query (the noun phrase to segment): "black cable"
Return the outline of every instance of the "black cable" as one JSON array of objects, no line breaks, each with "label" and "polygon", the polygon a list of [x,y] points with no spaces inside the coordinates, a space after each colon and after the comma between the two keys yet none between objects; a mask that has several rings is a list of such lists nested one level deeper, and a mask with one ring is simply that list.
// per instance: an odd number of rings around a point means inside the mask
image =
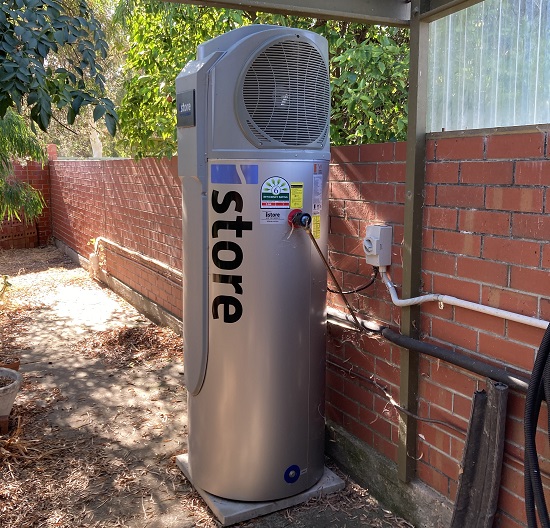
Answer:
[{"label": "black cable", "polygon": [[[347,291],[340,292],[344,295],[352,294],[357,293],[364,290],[373,285],[375,281],[379,274],[379,268],[377,267],[373,267],[373,275],[371,276],[371,280],[366,284],[355,289]],[[332,288],[327,287],[327,291],[331,293],[340,293],[339,291],[331,289]]]},{"label": "black cable", "polygon": [[524,464],[525,502],[526,515],[529,528],[538,528],[537,514],[543,528],[550,528],[550,523],[541,478],[536,445],[536,432],[541,406],[543,399],[549,400],[550,382],[550,324],[546,330],[537,354],[527,393],[524,418],[525,454]]}]

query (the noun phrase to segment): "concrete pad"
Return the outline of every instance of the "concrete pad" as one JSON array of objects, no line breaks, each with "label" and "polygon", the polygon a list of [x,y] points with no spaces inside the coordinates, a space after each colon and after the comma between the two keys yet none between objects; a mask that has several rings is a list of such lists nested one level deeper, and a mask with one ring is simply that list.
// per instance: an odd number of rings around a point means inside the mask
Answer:
[{"label": "concrete pad", "polygon": [[[325,467],[323,475],[318,483],[306,491],[294,496],[279,500],[268,502],[243,502],[224,499],[211,494],[195,486],[194,487],[223,526],[228,526],[300,504],[312,498],[323,496],[342,490],[345,486],[345,482],[329,469]],[[193,484],[190,478],[188,455],[183,454],[176,457],[176,463],[189,481]]]}]

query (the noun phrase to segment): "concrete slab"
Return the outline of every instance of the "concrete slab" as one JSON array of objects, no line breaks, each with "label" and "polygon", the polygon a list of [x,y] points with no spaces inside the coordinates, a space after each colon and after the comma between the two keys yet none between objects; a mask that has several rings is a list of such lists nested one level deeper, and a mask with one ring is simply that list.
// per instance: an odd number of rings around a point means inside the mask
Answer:
[{"label": "concrete slab", "polygon": [[[325,467],[323,476],[318,483],[311,488],[297,495],[276,501],[266,502],[242,502],[223,499],[213,495],[195,486],[194,487],[223,526],[228,526],[265,515],[303,503],[312,498],[323,496],[342,490],[345,486],[345,482],[329,469]],[[176,463],[189,481],[193,484],[190,478],[188,454],[183,454],[176,457]]]}]

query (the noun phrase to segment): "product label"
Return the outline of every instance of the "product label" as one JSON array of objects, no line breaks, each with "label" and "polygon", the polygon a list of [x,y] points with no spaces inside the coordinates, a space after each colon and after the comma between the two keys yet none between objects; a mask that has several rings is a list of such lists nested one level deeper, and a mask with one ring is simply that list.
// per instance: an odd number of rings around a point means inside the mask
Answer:
[{"label": "product label", "polygon": [[[323,177],[321,173],[321,175],[314,174],[313,177],[312,207],[312,214],[319,214],[322,208],[323,181]],[[315,165],[319,165],[321,164],[313,164]]]},{"label": "product label", "polygon": [[260,210],[260,224],[283,224],[288,222],[288,213],[284,211],[278,210]]},{"label": "product label", "polygon": [[261,190],[261,209],[279,209],[283,208],[287,209],[290,208],[290,187],[288,183],[285,179],[276,176],[268,179],[263,183]]}]

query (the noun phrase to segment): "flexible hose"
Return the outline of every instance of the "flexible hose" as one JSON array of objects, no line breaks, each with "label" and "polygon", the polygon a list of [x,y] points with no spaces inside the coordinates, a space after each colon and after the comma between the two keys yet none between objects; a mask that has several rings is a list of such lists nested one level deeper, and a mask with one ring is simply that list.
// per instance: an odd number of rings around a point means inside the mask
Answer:
[{"label": "flexible hose", "polygon": [[525,406],[524,424],[525,446],[524,473],[526,515],[529,528],[538,528],[537,514],[543,528],[550,528],[550,521],[545,500],[535,439],[538,420],[543,399],[549,402],[550,392],[550,364],[549,360],[550,350],[550,324],[546,330],[539,348],[528,388]]}]

